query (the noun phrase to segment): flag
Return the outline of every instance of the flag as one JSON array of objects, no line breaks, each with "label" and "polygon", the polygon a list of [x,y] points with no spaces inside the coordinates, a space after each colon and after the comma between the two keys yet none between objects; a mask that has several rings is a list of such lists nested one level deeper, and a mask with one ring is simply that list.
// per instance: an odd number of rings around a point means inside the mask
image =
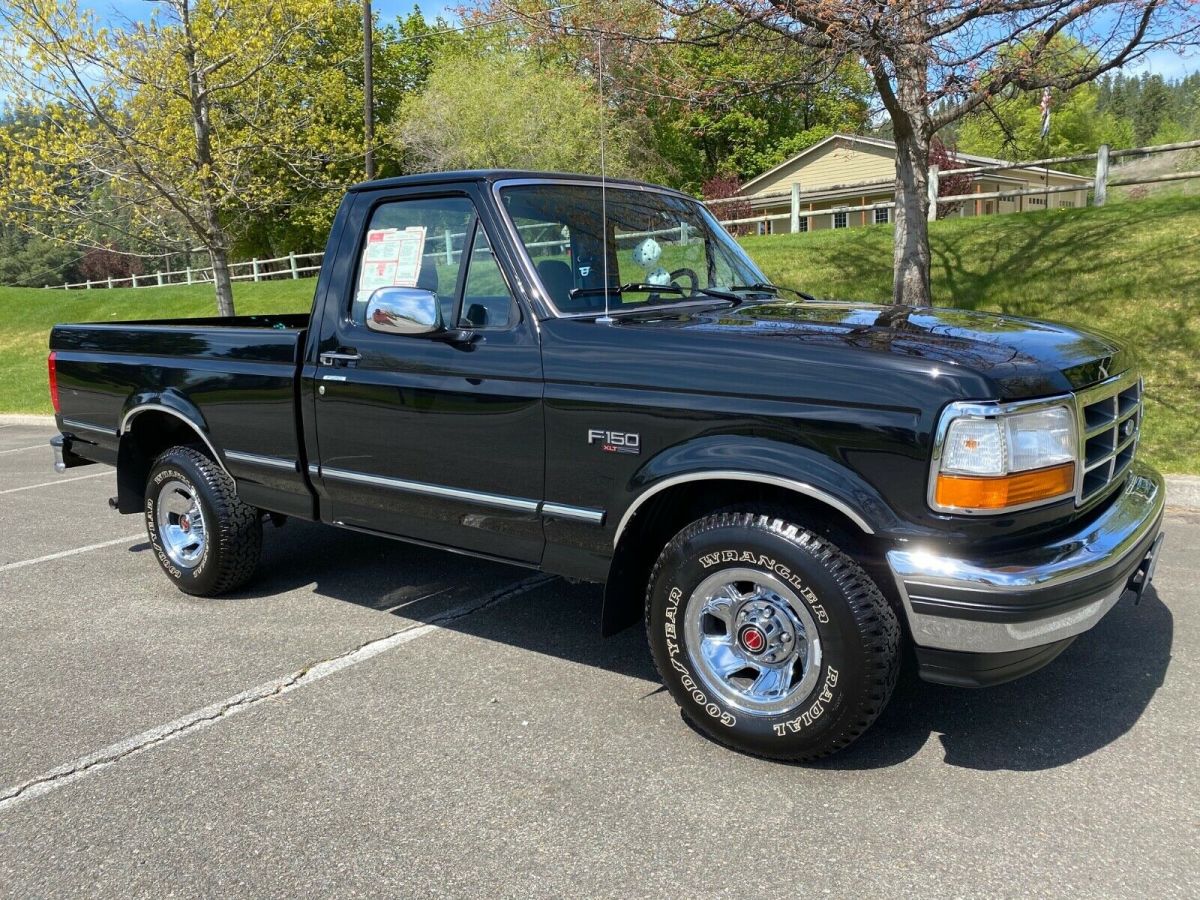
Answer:
[{"label": "flag", "polygon": [[1041,140],[1046,141],[1048,137],[1050,129],[1051,103],[1051,92],[1049,87],[1045,87],[1043,91],[1040,104],[1041,114]]}]

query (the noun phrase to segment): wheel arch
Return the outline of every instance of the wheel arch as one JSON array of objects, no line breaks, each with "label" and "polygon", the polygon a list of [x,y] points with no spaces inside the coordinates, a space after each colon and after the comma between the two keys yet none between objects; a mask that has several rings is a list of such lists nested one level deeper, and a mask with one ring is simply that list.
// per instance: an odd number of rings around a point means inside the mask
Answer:
[{"label": "wheel arch", "polygon": [[613,554],[605,587],[602,615],[602,632],[608,636],[638,622],[642,617],[646,580],[656,558],[669,539],[690,522],[721,509],[738,506],[744,509],[785,510],[809,527],[824,531],[835,542],[871,566],[875,558],[883,559],[879,543],[880,517],[870,513],[883,505],[872,490],[869,502],[862,502],[865,485],[846,471],[840,484],[833,484],[810,468],[801,476],[733,468],[682,471],[660,477],[636,494],[620,518],[613,534]]},{"label": "wheel arch", "polygon": [[118,481],[118,511],[122,513],[140,513],[145,501],[145,482],[154,459],[167,448],[179,444],[195,446],[202,449],[228,474],[228,470],[209,433],[203,417],[195,407],[182,398],[169,394],[132,398],[123,411],[120,421],[117,471]]}]

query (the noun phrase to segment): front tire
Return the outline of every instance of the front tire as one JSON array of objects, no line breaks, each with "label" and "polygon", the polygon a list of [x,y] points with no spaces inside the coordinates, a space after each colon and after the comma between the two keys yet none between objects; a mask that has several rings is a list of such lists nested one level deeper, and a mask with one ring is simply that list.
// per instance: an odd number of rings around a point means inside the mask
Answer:
[{"label": "front tire", "polygon": [[261,553],[262,539],[261,518],[258,510],[242,502],[229,475],[208,456],[191,447],[177,446],[167,450],[156,459],[149,473],[145,496],[145,512],[148,535],[161,568],[181,591],[198,596],[214,596],[239,588],[254,575]]},{"label": "front tire", "polygon": [[648,586],[646,617],[649,642],[659,674],[690,722],[715,741],[750,754],[788,761],[813,760],[847,747],[873,723],[889,700],[899,671],[899,622],[877,586],[856,562],[827,539],[776,516],[757,513],[719,513],[694,522],[673,538],[657,560]]}]

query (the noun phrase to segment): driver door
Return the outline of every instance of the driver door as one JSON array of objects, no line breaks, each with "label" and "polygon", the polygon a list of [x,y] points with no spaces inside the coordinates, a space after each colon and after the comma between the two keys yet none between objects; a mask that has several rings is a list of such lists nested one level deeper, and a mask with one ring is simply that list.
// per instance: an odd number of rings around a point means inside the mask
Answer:
[{"label": "driver door", "polygon": [[[544,544],[540,519],[545,455],[540,350],[535,325],[517,301],[471,190],[450,193],[362,193],[346,233],[359,235],[356,271],[339,287],[340,314],[322,320],[315,403],[320,465],[317,481],[327,519],[342,524],[524,562],[539,562]],[[436,293],[447,328],[459,329],[465,339],[380,333],[366,326],[363,315],[373,286],[389,280]],[[380,266],[372,246],[397,229],[421,236],[420,261],[404,275]]]}]

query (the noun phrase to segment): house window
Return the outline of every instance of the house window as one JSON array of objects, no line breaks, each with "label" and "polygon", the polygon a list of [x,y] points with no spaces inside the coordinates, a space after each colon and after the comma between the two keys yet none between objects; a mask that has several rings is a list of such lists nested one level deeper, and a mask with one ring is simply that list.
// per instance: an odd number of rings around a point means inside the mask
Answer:
[{"label": "house window", "polygon": [[832,218],[832,227],[836,229],[848,227],[848,214],[844,211],[837,212],[834,212]]},{"label": "house window", "polygon": [[806,216],[800,216],[798,219],[798,230],[801,234],[809,231],[809,218]]},{"label": "house window", "polygon": [[890,210],[886,207],[874,209],[874,224],[887,224],[889,221],[889,214]]}]

